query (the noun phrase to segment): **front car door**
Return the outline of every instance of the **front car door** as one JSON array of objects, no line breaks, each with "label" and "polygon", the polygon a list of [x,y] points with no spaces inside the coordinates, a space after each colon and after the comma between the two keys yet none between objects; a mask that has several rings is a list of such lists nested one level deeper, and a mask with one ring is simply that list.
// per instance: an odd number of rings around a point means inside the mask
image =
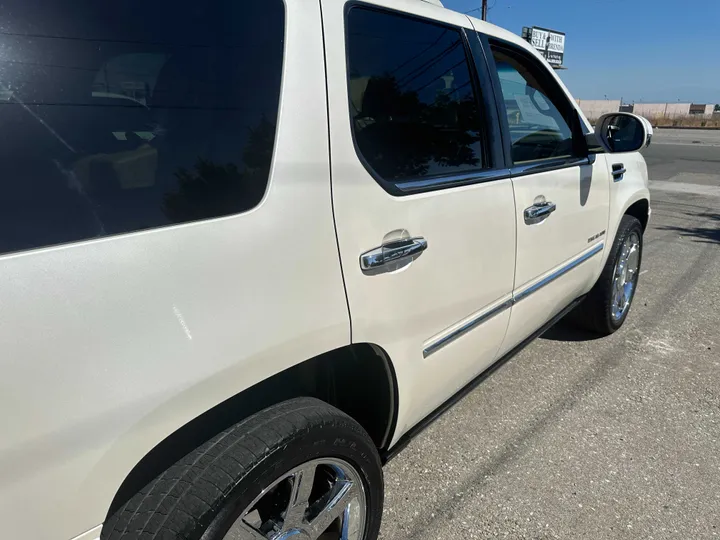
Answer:
[{"label": "front car door", "polygon": [[517,252],[512,317],[502,352],[506,352],[526,338],[574,300],[589,290],[599,275],[603,249],[608,242],[607,235],[609,212],[609,173],[605,154],[588,156],[585,141],[579,141],[587,130],[567,92],[545,62],[525,48],[504,40],[490,38],[485,42],[491,52],[488,56],[498,95],[502,97],[499,104],[505,137],[516,204]]},{"label": "front car door", "polygon": [[513,189],[502,159],[496,109],[490,88],[486,63],[473,61],[484,54],[477,39],[466,39],[471,26],[467,17],[423,2],[381,1],[360,4],[343,0],[322,0],[329,98],[333,197],[339,246],[352,323],[352,341],[380,344],[391,357],[399,383],[398,419],[395,440],[495,360],[507,328],[515,264],[515,229]]}]

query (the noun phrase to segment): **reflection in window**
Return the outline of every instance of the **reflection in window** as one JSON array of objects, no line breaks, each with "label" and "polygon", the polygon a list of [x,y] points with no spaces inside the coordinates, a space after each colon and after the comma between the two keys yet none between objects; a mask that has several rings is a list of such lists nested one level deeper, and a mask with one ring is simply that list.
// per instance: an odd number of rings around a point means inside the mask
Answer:
[{"label": "reflection in window", "polygon": [[105,97],[131,100],[144,106],[148,106],[148,101],[151,97],[160,72],[170,56],[165,54],[159,54],[138,53],[117,56],[111,59],[98,71],[92,86],[92,96],[100,98]]},{"label": "reflection in window", "polygon": [[353,8],[348,15],[349,93],[354,134],[361,154],[373,170],[383,179],[396,181],[418,177],[463,172],[483,167],[481,147],[481,120],[461,34],[456,30],[405,17],[362,8]]},{"label": "reflection in window", "polygon": [[611,150],[614,152],[627,152],[634,151],[643,146],[645,134],[640,123],[631,117],[618,115],[612,118],[608,124],[608,135],[607,139]]},{"label": "reflection in window", "polygon": [[512,159],[516,163],[572,156],[572,131],[560,112],[551,99],[547,88],[544,88],[536,77],[538,69],[545,69],[534,65],[522,56],[516,56],[509,51],[492,48],[499,77],[512,140]]},{"label": "reflection in window", "polygon": [[66,4],[45,0],[34,1],[8,0],[0,6],[0,140],[2,144],[0,194],[0,253],[15,251],[239,213],[258,205],[266,188],[272,155],[281,79],[284,21],[283,0],[214,1],[181,5],[164,0],[149,3],[138,0],[110,3],[75,0],[69,17]]}]

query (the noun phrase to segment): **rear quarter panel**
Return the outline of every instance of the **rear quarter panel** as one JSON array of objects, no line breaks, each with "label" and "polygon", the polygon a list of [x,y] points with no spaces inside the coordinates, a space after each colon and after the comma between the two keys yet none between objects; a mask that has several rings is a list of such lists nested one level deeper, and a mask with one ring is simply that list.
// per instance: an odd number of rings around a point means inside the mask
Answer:
[{"label": "rear quarter panel", "polygon": [[323,53],[318,2],[286,1],[286,38],[282,96],[271,179],[264,201],[252,211],[231,217],[50,248],[0,257],[0,351],[0,518],[3,539],[67,540],[101,525],[118,488],[132,468],[160,441],[195,417],[253,384],[308,358],[349,343],[349,320],[338,256],[331,206]]}]

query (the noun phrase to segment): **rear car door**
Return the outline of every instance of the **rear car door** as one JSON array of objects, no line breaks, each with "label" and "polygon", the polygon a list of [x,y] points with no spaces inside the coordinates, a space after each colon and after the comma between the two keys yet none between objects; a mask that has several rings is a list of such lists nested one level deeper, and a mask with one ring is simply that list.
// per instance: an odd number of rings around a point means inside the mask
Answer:
[{"label": "rear car door", "polygon": [[567,93],[545,63],[524,48],[505,41],[490,39],[488,43],[490,51],[489,60],[500,99],[501,119],[504,128],[516,205],[517,247],[513,314],[502,352],[509,350],[531,334],[575,299],[589,290],[599,273],[609,219],[609,173],[605,155],[588,156],[583,138],[586,129]]},{"label": "rear car door", "polygon": [[391,357],[400,384],[396,437],[429,413],[495,360],[508,324],[515,260],[515,222],[512,184],[498,159],[497,111],[491,96],[483,90],[490,88],[485,64],[473,62],[482,53],[478,39],[467,41],[468,18],[424,2],[381,1],[359,4],[342,0],[322,0],[329,98],[333,197],[338,239],[352,322],[352,341],[380,344]]}]

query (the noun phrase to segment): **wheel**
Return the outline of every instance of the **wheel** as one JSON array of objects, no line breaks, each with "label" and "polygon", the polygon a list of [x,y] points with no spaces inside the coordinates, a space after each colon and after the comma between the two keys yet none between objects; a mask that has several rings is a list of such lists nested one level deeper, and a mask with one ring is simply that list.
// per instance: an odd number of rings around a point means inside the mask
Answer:
[{"label": "wheel", "polygon": [[574,321],[586,329],[601,335],[610,335],[621,327],[627,317],[638,284],[642,255],[643,230],[639,220],[626,214],[621,220],[610,254],[599,279],[584,301],[578,307],[573,314]]},{"label": "wheel", "polygon": [[270,540],[375,540],[379,534],[384,492],[381,464],[375,445],[362,427],[344,413],[316,399],[298,398],[273,406],[239,423],[216,436],[174,464],[136,494],[107,521],[102,530],[102,540]]}]

